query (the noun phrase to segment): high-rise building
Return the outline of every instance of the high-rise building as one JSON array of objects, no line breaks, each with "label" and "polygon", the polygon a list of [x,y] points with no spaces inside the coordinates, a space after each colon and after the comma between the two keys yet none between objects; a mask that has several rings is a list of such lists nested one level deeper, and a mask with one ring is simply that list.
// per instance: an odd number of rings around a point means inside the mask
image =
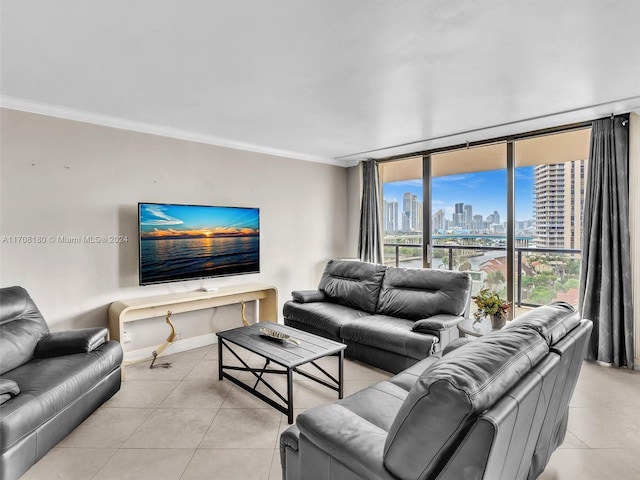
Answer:
[{"label": "high-rise building", "polygon": [[473,221],[472,228],[476,230],[484,230],[486,227],[486,223],[484,220],[482,215],[474,215],[473,217]]},{"label": "high-rise building", "polygon": [[534,201],[535,241],[537,247],[581,249],[582,227],[582,215],[586,170],[586,161],[574,161],[555,164],[549,164],[539,165],[534,168]]},{"label": "high-rise building", "polygon": [[473,209],[472,205],[464,205],[463,220],[463,228],[467,229],[471,229],[472,228],[473,216]]},{"label": "high-rise building", "polygon": [[404,231],[411,231],[411,206],[412,194],[406,191],[403,196],[402,218],[401,221],[401,229]]},{"label": "high-rise building", "polygon": [[455,210],[452,216],[453,226],[456,227],[462,227],[462,225],[464,218],[463,214],[464,210],[464,203],[456,203],[455,206]]},{"label": "high-rise building", "polygon": [[422,219],[422,202],[419,202],[418,197],[406,191],[403,196],[402,228],[403,231],[421,231],[423,222]]},{"label": "high-rise building", "polygon": [[499,212],[494,210],[494,213],[487,216],[487,220],[486,218],[487,223],[496,225],[500,224],[500,216]]},{"label": "high-rise building", "polygon": [[423,203],[417,200],[417,196],[416,199],[416,216],[414,226],[415,224],[415,230],[418,231],[422,232],[423,230]]},{"label": "high-rise building", "polygon": [[440,231],[445,230],[445,214],[444,210],[440,209],[433,215],[432,220],[432,227],[433,231]]},{"label": "high-rise building", "polygon": [[390,200],[384,199],[384,206],[383,214],[384,232],[393,232],[398,230],[398,203],[396,199]]}]

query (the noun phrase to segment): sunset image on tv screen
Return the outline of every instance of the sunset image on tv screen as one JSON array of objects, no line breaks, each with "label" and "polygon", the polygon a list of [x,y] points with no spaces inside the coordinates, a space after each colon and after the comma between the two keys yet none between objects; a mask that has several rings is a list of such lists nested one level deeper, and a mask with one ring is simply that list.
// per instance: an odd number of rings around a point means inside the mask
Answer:
[{"label": "sunset image on tv screen", "polygon": [[249,208],[143,203],[139,203],[140,268],[140,284],[146,284],[203,278],[217,276],[259,272],[259,208]]}]

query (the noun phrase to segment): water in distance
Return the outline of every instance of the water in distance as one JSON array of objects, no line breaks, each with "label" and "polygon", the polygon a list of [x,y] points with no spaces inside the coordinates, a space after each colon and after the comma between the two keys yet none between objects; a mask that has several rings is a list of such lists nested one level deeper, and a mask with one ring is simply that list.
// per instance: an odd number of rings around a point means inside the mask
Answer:
[{"label": "water in distance", "polygon": [[254,235],[243,236],[217,237],[144,239],[140,242],[141,276],[141,283],[143,284],[227,275],[255,272],[259,272],[259,237]]}]

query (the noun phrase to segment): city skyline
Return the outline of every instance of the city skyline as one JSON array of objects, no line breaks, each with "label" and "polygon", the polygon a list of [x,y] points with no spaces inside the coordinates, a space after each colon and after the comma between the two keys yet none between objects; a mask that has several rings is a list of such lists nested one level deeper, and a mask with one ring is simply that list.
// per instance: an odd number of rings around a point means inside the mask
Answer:
[{"label": "city skyline", "polygon": [[[481,215],[485,218],[497,210],[502,218],[506,218],[506,170],[496,170],[492,171],[477,172],[432,178],[432,215],[440,209],[444,210],[446,218],[450,219],[455,212],[455,203],[462,203],[473,206],[473,213]],[[522,221],[532,220],[534,207],[533,196],[533,167],[518,167],[515,172],[515,194],[516,221]],[[422,201],[422,179],[394,182],[383,183],[383,199],[389,201],[396,199],[401,207],[403,196],[407,192],[417,196]],[[455,188],[450,187],[455,184]]]}]

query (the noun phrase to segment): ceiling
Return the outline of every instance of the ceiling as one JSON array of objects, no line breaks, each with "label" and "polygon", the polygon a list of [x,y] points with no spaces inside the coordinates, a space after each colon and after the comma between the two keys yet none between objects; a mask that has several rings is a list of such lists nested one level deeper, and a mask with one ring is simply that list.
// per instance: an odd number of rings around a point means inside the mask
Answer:
[{"label": "ceiling", "polygon": [[361,158],[375,158],[511,134],[640,109],[640,2],[611,0],[485,0],[473,2],[458,0],[72,0],[1,0],[1,100],[4,107],[279,155],[346,166]]}]

